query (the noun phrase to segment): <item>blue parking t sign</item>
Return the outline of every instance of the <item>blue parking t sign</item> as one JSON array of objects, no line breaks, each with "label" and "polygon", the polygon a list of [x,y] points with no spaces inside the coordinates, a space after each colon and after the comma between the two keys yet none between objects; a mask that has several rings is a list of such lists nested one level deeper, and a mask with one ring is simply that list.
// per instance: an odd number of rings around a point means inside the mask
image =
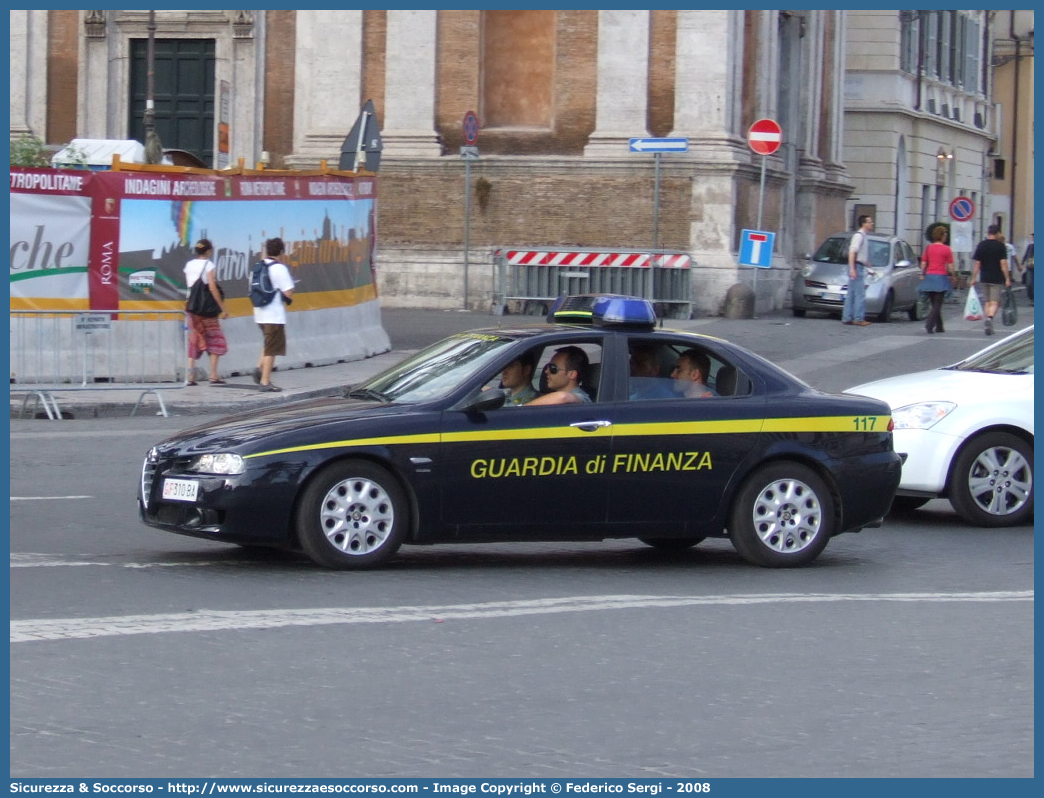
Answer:
[{"label": "blue parking t sign", "polygon": [[741,238],[739,254],[739,265],[752,266],[762,268],[771,268],[775,233],[743,229],[741,233]]}]

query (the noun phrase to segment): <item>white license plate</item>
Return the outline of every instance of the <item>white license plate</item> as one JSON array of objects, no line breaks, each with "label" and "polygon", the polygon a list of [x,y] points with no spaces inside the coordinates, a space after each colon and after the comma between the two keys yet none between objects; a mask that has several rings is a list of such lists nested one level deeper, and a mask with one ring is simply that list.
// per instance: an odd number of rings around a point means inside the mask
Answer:
[{"label": "white license plate", "polygon": [[162,493],[163,500],[178,501],[195,502],[198,494],[198,484],[196,481],[179,479],[167,478],[164,482]]},{"label": "white license plate", "polygon": [[843,295],[838,293],[825,293],[821,296],[824,300],[839,301],[843,299]]}]

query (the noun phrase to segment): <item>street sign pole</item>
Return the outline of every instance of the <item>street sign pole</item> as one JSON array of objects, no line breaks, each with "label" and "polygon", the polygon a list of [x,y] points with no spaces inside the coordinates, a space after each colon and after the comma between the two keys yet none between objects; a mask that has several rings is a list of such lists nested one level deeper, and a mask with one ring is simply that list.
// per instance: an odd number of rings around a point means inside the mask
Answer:
[{"label": "street sign pole", "polygon": [[473,146],[477,142],[478,128],[477,115],[472,111],[467,111],[462,121],[463,137],[468,147],[461,147],[461,154],[465,164],[464,191],[464,254],[463,261],[464,265],[463,282],[463,309],[468,310],[469,290],[469,256],[470,206],[470,161],[478,157],[478,148]]},{"label": "street sign pole", "polygon": [[469,238],[470,216],[470,168],[471,158],[465,158],[464,207],[464,264],[463,287],[463,309],[468,310],[468,285],[469,263]]},{"label": "street sign pole", "polygon": [[765,192],[766,170],[766,157],[762,156],[760,175],[760,184],[757,226],[758,230],[762,230],[764,197]]},{"label": "street sign pole", "polygon": [[[766,160],[768,155],[776,152],[782,142],[782,129],[774,119],[763,118],[756,121],[752,124],[748,132],[748,144],[754,152],[762,157],[761,167],[757,225],[758,231],[762,230],[766,174]],[[755,306],[756,304],[758,273],[756,269],[754,277]]]},{"label": "street sign pole", "polygon": [[661,170],[661,156],[663,152],[679,152],[683,153],[688,151],[688,138],[631,138],[629,144],[630,152],[646,153],[651,152],[655,157],[654,213],[653,226],[653,250],[657,250],[659,246],[659,217]]},{"label": "street sign pole", "polygon": [[661,152],[655,152],[655,176],[654,199],[654,225],[653,248],[656,251],[659,247],[659,212],[660,202]]}]

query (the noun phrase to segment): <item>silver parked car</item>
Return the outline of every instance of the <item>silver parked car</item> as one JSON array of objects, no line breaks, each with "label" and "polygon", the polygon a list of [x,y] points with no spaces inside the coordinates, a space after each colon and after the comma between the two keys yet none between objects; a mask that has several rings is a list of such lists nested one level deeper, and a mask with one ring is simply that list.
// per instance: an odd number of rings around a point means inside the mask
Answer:
[{"label": "silver parked car", "polygon": [[[922,313],[918,305],[919,296],[916,289],[921,277],[918,260],[910,245],[898,237],[870,233],[868,237],[870,263],[867,271],[866,306],[866,317],[886,323],[893,312],[906,310],[911,320],[917,320]],[[792,308],[794,316],[803,317],[810,310],[841,315],[848,284],[848,249],[852,232],[833,234],[823,242],[795,278],[792,291]]]}]

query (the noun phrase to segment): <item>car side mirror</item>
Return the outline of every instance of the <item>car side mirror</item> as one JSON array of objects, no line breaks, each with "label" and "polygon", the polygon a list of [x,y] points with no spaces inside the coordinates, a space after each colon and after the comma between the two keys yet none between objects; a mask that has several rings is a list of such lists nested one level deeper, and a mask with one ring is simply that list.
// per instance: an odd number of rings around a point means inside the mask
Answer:
[{"label": "car side mirror", "polygon": [[895,268],[907,268],[912,265],[911,261],[904,259],[895,263]]},{"label": "car side mirror", "polygon": [[495,410],[501,408],[505,403],[508,391],[500,388],[490,388],[483,391],[471,401],[466,404],[462,409],[466,413],[480,413]]}]

